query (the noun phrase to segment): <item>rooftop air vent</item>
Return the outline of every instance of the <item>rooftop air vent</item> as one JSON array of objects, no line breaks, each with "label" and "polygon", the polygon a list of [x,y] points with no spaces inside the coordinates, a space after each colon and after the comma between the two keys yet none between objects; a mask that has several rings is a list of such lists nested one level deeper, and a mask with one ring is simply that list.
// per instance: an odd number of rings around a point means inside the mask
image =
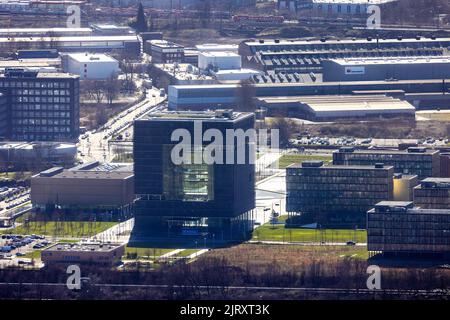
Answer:
[{"label": "rooftop air vent", "polygon": [[427,149],[424,147],[410,147],[407,149],[408,153],[425,153]]},{"label": "rooftop air vent", "polygon": [[301,163],[302,167],[307,168],[315,168],[322,167],[324,163],[323,161],[304,161]]},{"label": "rooftop air vent", "polygon": [[339,152],[350,153],[351,153],[355,151],[355,148],[353,147],[341,147],[339,150]]}]

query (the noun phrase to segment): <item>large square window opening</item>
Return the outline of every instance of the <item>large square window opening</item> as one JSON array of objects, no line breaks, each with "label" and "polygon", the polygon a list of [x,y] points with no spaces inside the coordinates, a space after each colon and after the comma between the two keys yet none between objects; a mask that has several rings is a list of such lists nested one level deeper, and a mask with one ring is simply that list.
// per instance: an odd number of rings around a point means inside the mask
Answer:
[{"label": "large square window opening", "polygon": [[164,191],[163,191],[165,199],[170,200],[197,201],[210,201],[214,199],[213,166],[205,164],[187,164],[175,165],[170,159],[171,148],[165,148],[163,165],[164,167]]}]

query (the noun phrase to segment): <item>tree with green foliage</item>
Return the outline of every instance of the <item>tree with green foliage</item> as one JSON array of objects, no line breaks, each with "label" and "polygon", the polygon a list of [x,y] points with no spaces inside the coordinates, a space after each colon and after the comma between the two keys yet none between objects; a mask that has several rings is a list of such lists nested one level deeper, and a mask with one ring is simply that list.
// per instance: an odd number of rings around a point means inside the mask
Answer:
[{"label": "tree with green foliage", "polygon": [[139,5],[136,19],[129,25],[136,30],[138,32],[145,32],[148,30],[148,26],[147,21],[142,3],[139,3]]}]

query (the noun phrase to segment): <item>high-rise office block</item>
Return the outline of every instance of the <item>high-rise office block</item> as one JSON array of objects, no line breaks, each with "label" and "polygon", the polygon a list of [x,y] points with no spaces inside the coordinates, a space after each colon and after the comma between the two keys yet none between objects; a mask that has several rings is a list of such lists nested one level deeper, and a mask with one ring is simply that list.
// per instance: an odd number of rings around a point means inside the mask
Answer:
[{"label": "high-rise office block", "polygon": [[371,252],[381,252],[387,256],[398,255],[427,256],[450,257],[450,209],[425,209],[414,207],[413,202],[406,202],[386,201],[379,203],[372,209],[367,214],[368,250]]},{"label": "high-rise office block", "polygon": [[414,188],[414,204],[419,207],[425,209],[450,209],[450,178],[428,178],[423,180],[422,180],[420,184]]},{"label": "high-rise office block", "polygon": [[8,108],[7,114],[8,130],[7,138],[14,140],[29,141],[68,141],[76,139],[79,134],[79,77],[74,75],[61,73],[45,73],[22,69],[7,69],[0,77],[0,92],[6,96]]},{"label": "high-rise office block", "polygon": [[[204,112],[166,112],[154,113],[134,122],[134,156],[135,190],[138,199],[135,205],[135,228],[134,233],[149,236],[163,236],[174,237],[188,235],[192,237],[199,236],[213,238],[217,240],[229,240],[246,238],[251,230],[252,212],[255,206],[255,186],[254,166],[249,157],[254,148],[249,138],[240,141],[224,139],[219,148],[224,152],[217,151],[216,156],[224,161],[228,151],[233,150],[235,158],[239,152],[238,147],[245,152],[245,162],[227,161],[208,163],[202,155],[210,142],[203,142],[202,137],[208,129],[212,129],[226,137],[227,131],[237,132],[240,128],[244,132],[254,127],[254,118],[253,114],[228,111]],[[179,145],[178,141],[172,141],[171,136],[178,129],[189,135],[193,144],[196,139],[200,139],[189,155],[182,152],[189,160],[179,163],[173,159],[173,153]],[[200,160],[195,158],[200,154]]]},{"label": "high-rise office block", "polygon": [[304,217],[306,222],[317,222],[323,225],[348,224],[361,226],[365,224],[365,213],[375,204],[381,201],[391,199],[393,191],[393,177],[394,171],[393,167],[380,164],[373,166],[350,166],[334,165],[324,166],[322,161],[306,161],[299,165],[294,165],[287,168],[286,178],[287,190],[287,211],[301,213]]},{"label": "high-rise office block", "polygon": [[428,177],[438,177],[440,173],[440,164],[439,151],[431,150],[424,148],[411,147],[406,150],[357,150],[352,147],[344,147],[333,153],[333,164],[338,165],[373,165],[377,163],[382,163],[393,166],[395,173],[399,173],[413,175],[417,175],[420,179],[424,179]]}]

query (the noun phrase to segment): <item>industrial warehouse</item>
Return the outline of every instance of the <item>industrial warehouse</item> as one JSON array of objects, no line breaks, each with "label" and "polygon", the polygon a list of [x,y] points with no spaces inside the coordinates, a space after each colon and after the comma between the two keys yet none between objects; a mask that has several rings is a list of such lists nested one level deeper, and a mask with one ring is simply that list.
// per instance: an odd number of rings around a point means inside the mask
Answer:
[{"label": "industrial warehouse", "polygon": [[268,114],[284,114],[288,116],[315,121],[332,121],[341,120],[381,118],[381,117],[390,118],[397,117],[415,119],[415,107],[406,101],[383,95],[347,95],[335,96],[331,95],[329,96],[309,96],[287,97],[277,97],[257,98],[257,105],[261,108],[267,109]]},{"label": "industrial warehouse", "polygon": [[55,210],[61,209],[68,213],[79,213],[83,212],[94,213],[117,213],[125,215],[130,212],[130,207],[134,200],[134,178],[131,166],[112,164],[101,164],[97,161],[77,166],[70,169],[65,169],[61,167],[55,167],[42,172],[32,177],[31,182],[31,201],[35,209],[39,211],[53,212]]}]

